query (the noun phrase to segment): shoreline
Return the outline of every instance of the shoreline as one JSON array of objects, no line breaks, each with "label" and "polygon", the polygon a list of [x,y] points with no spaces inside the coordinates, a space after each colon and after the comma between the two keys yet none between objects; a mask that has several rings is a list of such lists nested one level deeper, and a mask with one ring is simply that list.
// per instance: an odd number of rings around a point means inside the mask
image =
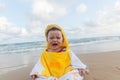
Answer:
[{"label": "shoreline", "polygon": [[[89,54],[90,53],[86,54],[76,54],[80,59],[81,61],[87,65],[90,71],[90,72],[87,76],[86,74],[84,80],[119,80],[120,78],[120,62],[119,64],[120,56],[120,51],[111,51],[109,52],[101,52]],[[33,67],[36,62],[36,60],[34,61],[31,63],[30,63],[26,66],[22,68],[15,70],[9,72],[4,74],[0,75],[0,80],[30,80],[30,76],[29,75]]]}]

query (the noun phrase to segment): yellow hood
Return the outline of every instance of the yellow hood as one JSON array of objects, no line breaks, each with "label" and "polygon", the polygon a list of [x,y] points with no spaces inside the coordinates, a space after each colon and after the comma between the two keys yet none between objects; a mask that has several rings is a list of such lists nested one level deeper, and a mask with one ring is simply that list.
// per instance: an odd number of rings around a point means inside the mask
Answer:
[{"label": "yellow hood", "polygon": [[[49,30],[54,27],[59,29],[59,31],[60,29],[63,36],[64,41],[63,42],[62,46],[67,48],[67,50],[69,50],[69,46],[67,38],[63,29],[59,26],[55,24],[51,24],[49,25],[48,25],[45,31],[45,35],[47,38],[47,34],[48,30]],[[50,47],[47,43],[46,49],[50,48]]]}]

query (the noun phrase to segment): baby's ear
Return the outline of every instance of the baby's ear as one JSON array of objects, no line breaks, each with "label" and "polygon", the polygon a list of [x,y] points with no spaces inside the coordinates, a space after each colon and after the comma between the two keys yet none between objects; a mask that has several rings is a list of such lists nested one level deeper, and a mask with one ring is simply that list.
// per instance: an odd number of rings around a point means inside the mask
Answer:
[{"label": "baby's ear", "polygon": [[46,36],[46,40],[48,43],[48,38]]},{"label": "baby's ear", "polygon": [[63,43],[64,41],[64,37],[62,41]]}]

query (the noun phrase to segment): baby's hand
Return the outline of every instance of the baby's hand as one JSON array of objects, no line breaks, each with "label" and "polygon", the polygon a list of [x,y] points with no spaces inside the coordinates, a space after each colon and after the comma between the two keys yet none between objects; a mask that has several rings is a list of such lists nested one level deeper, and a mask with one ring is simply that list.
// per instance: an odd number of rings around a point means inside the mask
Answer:
[{"label": "baby's hand", "polygon": [[79,68],[78,70],[80,75],[83,76],[86,74],[89,74],[89,70],[87,69]]},{"label": "baby's hand", "polygon": [[35,75],[31,75],[31,79],[34,80],[37,78],[37,75],[33,74]]}]

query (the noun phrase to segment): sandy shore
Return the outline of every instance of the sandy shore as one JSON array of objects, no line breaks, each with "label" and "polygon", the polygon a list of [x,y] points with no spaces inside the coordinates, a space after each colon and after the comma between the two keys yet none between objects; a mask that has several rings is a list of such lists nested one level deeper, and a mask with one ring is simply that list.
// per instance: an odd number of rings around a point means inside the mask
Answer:
[{"label": "sandy shore", "polygon": [[[89,75],[85,75],[85,76],[84,80],[120,80],[120,51],[115,51],[113,52],[109,52],[89,54],[81,54],[79,55],[77,54],[82,61],[88,66],[90,71]],[[30,80],[29,75],[30,72],[34,65],[34,63],[30,64],[27,64],[29,65],[23,68],[12,71],[5,74],[0,75],[0,80]]]},{"label": "sandy shore", "polygon": [[85,76],[85,80],[120,80],[120,51],[113,51],[115,52],[110,52],[102,53],[94,54],[80,55],[81,61],[82,59],[84,63],[86,63],[90,70],[90,74]]}]

